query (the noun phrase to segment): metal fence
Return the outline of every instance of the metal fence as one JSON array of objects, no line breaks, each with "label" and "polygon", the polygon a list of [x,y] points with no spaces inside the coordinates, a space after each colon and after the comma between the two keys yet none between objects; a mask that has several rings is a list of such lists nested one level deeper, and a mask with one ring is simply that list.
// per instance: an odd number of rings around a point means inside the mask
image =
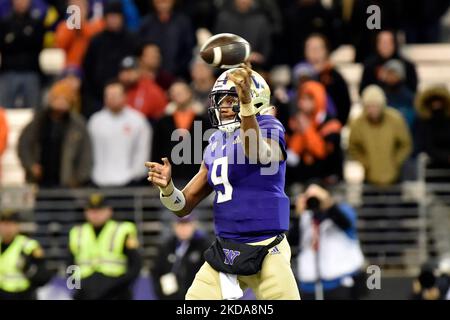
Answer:
[{"label": "metal fence", "polygon": [[[385,275],[415,274],[422,263],[429,259],[450,252],[450,183],[426,183],[425,178],[385,188],[380,188],[364,185],[341,184],[332,191],[336,197],[353,205],[358,213],[358,228],[361,244],[368,263],[382,266]],[[83,210],[87,196],[98,189],[37,189],[26,185],[26,187],[3,189],[0,193],[3,206],[26,208],[27,220],[23,225],[23,230],[38,239],[46,250],[50,266],[63,272],[68,252],[67,245],[68,233],[71,227],[83,221]],[[111,201],[116,219],[133,221],[137,224],[146,270],[151,266],[157,253],[157,248],[164,240],[170,229],[173,215],[161,206],[156,188],[143,187],[139,188],[121,188],[101,190]],[[212,196],[201,203],[195,211],[202,228],[213,234],[212,207]],[[292,206],[292,223],[299,224],[294,215]],[[291,196],[291,205],[295,203],[295,191]],[[294,243],[293,252],[298,252]]]}]

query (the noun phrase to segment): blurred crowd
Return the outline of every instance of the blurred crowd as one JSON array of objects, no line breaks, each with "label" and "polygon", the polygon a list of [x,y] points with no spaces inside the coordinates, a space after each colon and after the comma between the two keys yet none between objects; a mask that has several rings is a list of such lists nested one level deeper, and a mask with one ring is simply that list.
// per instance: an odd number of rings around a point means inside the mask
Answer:
[{"label": "blurred crowd", "polygon": [[[288,182],[316,182],[330,186],[342,180],[344,159],[356,160],[364,167],[366,183],[378,185],[394,184],[409,176],[403,167],[421,152],[427,152],[434,166],[450,167],[450,92],[444,87],[437,86],[418,92],[418,80],[415,65],[400,54],[399,34],[405,35],[402,43],[432,43],[440,41],[440,19],[448,8],[450,1],[388,1],[366,0],[355,1],[333,0],[326,7],[320,0],[220,0],[5,0],[0,2],[0,105],[4,108],[34,108],[34,117],[19,136],[18,153],[28,181],[47,187],[77,187],[82,186],[119,187],[144,184],[146,172],[143,163],[149,159],[159,161],[162,156],[170,156],[173,146],[180,141],[172,141],[171,136],[174,129],[184,129],[193,134],[195,121],[201,121],[205,131],[210,125],[206,117],[209,93],[220,70],[213,69],[198,58],[198,49],[202,35],[229,32],[242,36],[251,43],[250,61],[254,69],[261,73],[272,87],[273,104],[277,107],[277,116],[285,126],[288,150]],[[330,59],[330,53],[342,44],[352,44],[356,50],[355,61],[363,63],[364,69],[360,84],[362,114],[350,121],[351,102],[348,84]],[[39,54],[45,48],[60,48],[66,53],[65,70],[57,77],[45,75],[40,71]],[[366,27],[367,7],[374,4],[380,6],[382,30],[371,30]],[[199,165],[175,165],[174,175],[183,180],[190,179]],[[7,128],[3,110],[0,114],[0,153],[6,148]],[[73,28],[73,11],[65,12],[70,4],[80,8],[80,28]],[[348,148],[342,149],[341,136],[344,125],[350,128]]]},{"label": "blurred crowd", "polygon": [[[207,112],[210,91],[221,70],[213,69],[198,57],[199,46],[207,35],[224,32],[236,33],[251,43],[250,61],[254,69],[264,76],[272,89],[272,102],[277,108],[276,115],[286,128],[287,154],[287,183],[313,184],[297,200],[296,213],[302,216],[298,239],[303,250],[298,261],[298,276],[304,298],[315,298],[320,290],[323,298],[354,298],[359,295],[363,258],[356,233],[356,212],[344,203],[335,203],[326,189],[344,179],[344,160],[358,161],[364,169],[366,183],[381,186],[391,185],[412,177],[412,173],[405,169],[422,151],[429,155],[431,167],[450,168],[450,93],[447,87],[437,85],[419,91],[416,66],[401,54],[401,45],[413,43],[436,43],[441,41],[440,21],[450,5],[450,0],[329,0],[0,0],[0,157],[7,147],[8,126],[4,109],[28,108],[33,110],[33,117],[20,134],[17,151],[28,181],[45,188],[94,186],[103,188],[147,185],[144,161],[170,157],[175,146],[188,135],[172,139],[174,130],[182,129],[197,140],[195,123],[202,123],[201,132],[210,128]],[[99,299],[118,295],[122,298],[130,297],[129,287],[137,277],[141,266],[135,225],[117,224],[112,218],[112,208],[104,200],[90,201],[85,211],[87,224],[75,227],[69,235],[70,264],[82,261],[94,238],[103,232],[105,239],[114,238],[117,230],[121,232],[114,245],[119,249],[110,257],[106,247],[98,249],[105,261],[98,273],[89,266],[81,270],[83,280],[95,275],[95,281],[82,283],[88,290],[77,295],[78,299]],[[159,247],[159,259],[151,271],[158,298],[182,298],[202,262],[201,254],[209,243],[192,218],[173,220],[173,235]],[[348,83],[330,59],[331,53],[343,43],[355,47],[355,61],[364,65],[359,90],[362,113],[351,118],[352,101]],[[442,297],[448,292],[449,279],[425,269],[414,285],[413,298]],[[1,253],[10,247],[19,247],[29,239],[18,236],[18,218],[13,214],[4,214],[0,220],[2,234]],[[39,57],[44,48],[60,48],[66,53],[64,72],[57,76],[42,73]],[[6,291],[32,291],[51,277],[44,272],[0,289]],[[38,243],[29,242],[26,252],[26,274],[32,265],[41,266],[42,253]],[[173,176],[185,181],[194,176],[200,164],[195,164],[173,164]],[[379,5],[382,30],[371,30],[366,27],[369,5]],[[79,28],[75,27],[74,11],[66,9],[72,5],[79,7]],[[344,127],[349,128],[348,144],[342,143]],[[9,271],[21,275],[13,259]],[[319,240],[333,245],[318,251]],[[97,221],[92,211],[103,213],[103,221]],[[194,155],[198,147],[193,143],[187,153]],[[128,267],[116,268],[110,258]],[[327,256],[340,263],[324,263]],[[86,239],[80,236],[82,231],[90,235]]]}]

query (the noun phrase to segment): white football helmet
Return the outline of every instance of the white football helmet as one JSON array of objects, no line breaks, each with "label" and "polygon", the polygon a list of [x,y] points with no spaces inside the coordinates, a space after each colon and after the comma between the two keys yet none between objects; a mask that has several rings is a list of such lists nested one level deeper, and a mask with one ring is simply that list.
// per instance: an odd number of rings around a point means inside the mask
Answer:
[{"label": "white football helmet", "polygon": [[[230,96],[237,98],[238,96],[234,83],[228,78],[228,74],[239,68],[233,68],[222,73],[216,81],[209,96],[210,103],[208,109],[208,115],[212,125],[222,131],[227,132],[233,132],[240,127],[240,119],[239,114],[240,108],[239,103],[239,99],[233,99],[237,102],[233,103],[232,109],[235,113],[234,119],[221,120],[221,104],[225,97]],[[258,114],[263,114],[265,111],[270,110],[270,98],[271,94],[270,89],[263,77],[256,72],[252,71],[251,80],[252,78],[251,89],[251,94],[252,100],[251,102],[256,109]]]}]

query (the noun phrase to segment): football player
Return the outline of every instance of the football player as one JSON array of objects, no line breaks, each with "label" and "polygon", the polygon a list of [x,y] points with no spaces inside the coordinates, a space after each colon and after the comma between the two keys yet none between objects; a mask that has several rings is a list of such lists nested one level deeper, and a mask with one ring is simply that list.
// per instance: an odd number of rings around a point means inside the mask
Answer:
[{"label": "football player", "polygon": [[[286,155],[285,150],[284,129],[282,125],[272,114],[269,86],[261,76],[244,64],[242,67],[228,70],[218,78],[211,92],[208,114],[213,126],[219,129],[211,136],[199,171],[185,187],[182,191],[175,187],[171,178],[171,166],[167,158],[162,159],[163,163],[147,162],[149,180],[160,189],[160,198],[163,205],[180,217],[188,215],[196,205],[215,190],[214,213],[216,240],[205,256],[207,262],[201,267],[186,295],[187,300],[208,299],[223,299],[232,298],[225,289],[224,276],[234,275],[239,289],[251,288],[257,299],[269,300],[274,299],[300,299],[299,293],[290,264],[290,247],[284,234],[289,228],[289,200],[284,192]],[[265,173],[263,169],[277,163],[276,170]]]}]

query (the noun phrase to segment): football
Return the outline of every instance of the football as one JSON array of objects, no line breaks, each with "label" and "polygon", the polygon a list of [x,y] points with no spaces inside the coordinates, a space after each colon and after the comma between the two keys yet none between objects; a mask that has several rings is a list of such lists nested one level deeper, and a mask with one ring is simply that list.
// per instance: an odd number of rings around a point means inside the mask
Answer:
[{"label": "football", "polygon": [[221,33],[211,37],[205,42],[200,51],[200,55],[205,62],[213,66],[223,68],[233,68],[238,66],[247,60],[251,52],[250,45],[246,40],[239,36],[229,33]]}]

